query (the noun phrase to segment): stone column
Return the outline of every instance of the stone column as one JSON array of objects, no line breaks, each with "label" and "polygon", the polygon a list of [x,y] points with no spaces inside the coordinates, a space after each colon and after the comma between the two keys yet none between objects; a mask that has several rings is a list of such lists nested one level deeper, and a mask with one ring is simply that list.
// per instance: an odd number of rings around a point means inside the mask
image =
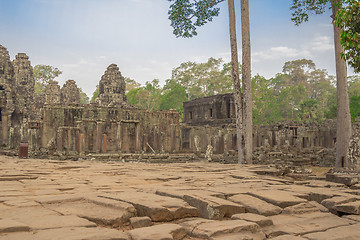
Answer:
[{"label": "stone column", "polygon": [[102,122],[100,121],[98,121],[96,127],[97,127],[96,132],[96,151],[97,153],[101,152],[102,138]]}]

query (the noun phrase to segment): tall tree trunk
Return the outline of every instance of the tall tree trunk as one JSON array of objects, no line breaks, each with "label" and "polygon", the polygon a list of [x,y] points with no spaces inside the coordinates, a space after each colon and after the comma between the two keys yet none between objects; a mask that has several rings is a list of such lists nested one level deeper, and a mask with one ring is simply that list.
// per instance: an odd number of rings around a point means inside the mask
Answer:
[{"label": "tall tree trunk", "polygon": [[243,100],[243,127],[245,146],[244,156],[247,163],[250,164],[252,163],[253,142],[252,129],[253,131],[252,120],[253,120],[252,109],[253,102],[252,101],[251,76],[251,57],[250,34],[249,11],[249,0],[241,0],[241,17],[242,39],[242,80],[244,97]]},{"label": "tall tree trunk", "polygon": [[236,27],[234,1],[235,0],[228,0],[229,16],[230,40],[231,48],[231,52],[232,76],[234,88],[234,92],[233,96],[235,104],[236,124],[237,139],[238,157],[238,163],[241,164],[244,162],[244,159],[242,143],[242,108],[241,93],[241,89],[239,75],[238,53],[237,50]]},{"label": "tall tree trunk", "polygon": [[[352,130],[351,127],[351,117],[350,112],[348,91],[347,78],[347,69],[346,62],[340,57],[340,53],[343,52],[343,48],[340,43],[340,39],[341,29],[336,26],[333,21],[334,33],[335,54],[336,60],[336,67],[337,89],[337,119],[336,156],[336,160],[335,167],[351,167],[347,157],[347,153]],[[332,13],[334,18],[342,2],[341,0],[332,0]]]}]

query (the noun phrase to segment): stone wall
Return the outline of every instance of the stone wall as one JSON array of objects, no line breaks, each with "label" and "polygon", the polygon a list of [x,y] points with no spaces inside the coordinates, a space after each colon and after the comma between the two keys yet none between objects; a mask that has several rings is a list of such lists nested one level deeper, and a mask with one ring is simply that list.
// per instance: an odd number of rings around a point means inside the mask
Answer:
[{"label": "stone wall", "polygon": [[201,98],[195,99],[191,101],[185,102],[183,103],[184,109],[184,123],[191,125],[207,125],[205,124],[213,125],[234,123],[235,112],[234,111],[234,104],[232,94],[222,94]]},{"label": "stone wall", "polygon": [[43,110],[43,118],[42,125],[39,131],[41,142],[37,148],[49,153],[53,150],[64,155],[71,154],[80,155],[92,153],[142,153],[179,152],[180,147],[177,136],[179,136],[179,114],[175,111],[167,111],[149,112],[144,110],[117,108],[109,108],[87,105],[78,107],[50,106],[45,106]]}]

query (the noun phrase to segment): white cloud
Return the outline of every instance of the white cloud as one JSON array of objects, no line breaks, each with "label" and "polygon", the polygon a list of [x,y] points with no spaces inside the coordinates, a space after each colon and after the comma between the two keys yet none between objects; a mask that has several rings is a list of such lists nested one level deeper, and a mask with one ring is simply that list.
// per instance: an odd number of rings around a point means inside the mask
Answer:
[{"label": "white cloud", "polygon": [[292,48],[285,46],[280,46],[276,47],[271,47],[270,49],[262,51],[255,52],[252,54],[254,62],[258,62],[262,60],[274,60],[287,58],[304,57],[311,57],[311,52],[306,49],[298,49]]},{"label": "white cloud", "polygon": [[334,48],[333,41],[331,37],[329,36],[317,36],[319,37],[315,37],[315,38],[311,43],[311,49],[314,51],[326,51],[333,50]]}]

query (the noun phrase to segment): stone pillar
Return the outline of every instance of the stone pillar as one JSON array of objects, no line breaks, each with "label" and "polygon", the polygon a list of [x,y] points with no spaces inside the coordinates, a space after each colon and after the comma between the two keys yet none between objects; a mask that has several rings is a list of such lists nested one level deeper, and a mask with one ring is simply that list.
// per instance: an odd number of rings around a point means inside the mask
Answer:
[{"label": "stone pillar", "polygon": [[102,138],[102,122],[97,122],[96,137],[96,151],[97,153],[101,152]]},{"label": "stone pillar", "polygon": [[11,116],[12,115],[5,114],[5,111],[2,115],[2,141],[1,143],[6,145],[7,146],[8,146],[8,142],[9,132],[8,120]]},{"label": "stone pillar", "polygon": [[107,135],[105,134],[103,134],[102,140],[101,151],[102,153],[106,153],[107,151]]}]

